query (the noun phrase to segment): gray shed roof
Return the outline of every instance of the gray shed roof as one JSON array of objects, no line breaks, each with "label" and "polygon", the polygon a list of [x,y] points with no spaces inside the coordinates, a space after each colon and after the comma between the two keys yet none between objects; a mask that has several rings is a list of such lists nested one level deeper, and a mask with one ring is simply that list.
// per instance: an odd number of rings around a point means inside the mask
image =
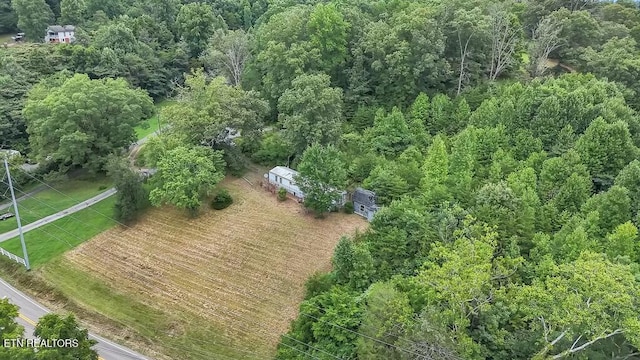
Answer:
[{"label": "gray shed roof", "polygon": [[75,26],[71,25],[67,25],[63,26],[59,25],[52,25],[47,28],[47,31],[56,32],[73,31],[75,30]]},{"label": "gray shed roof", "polygon": [[369,190],[357,187],[355,190],[352,198],[353,202],[357,202],[366,206],[376,206],[375,201],[375,193]]}]

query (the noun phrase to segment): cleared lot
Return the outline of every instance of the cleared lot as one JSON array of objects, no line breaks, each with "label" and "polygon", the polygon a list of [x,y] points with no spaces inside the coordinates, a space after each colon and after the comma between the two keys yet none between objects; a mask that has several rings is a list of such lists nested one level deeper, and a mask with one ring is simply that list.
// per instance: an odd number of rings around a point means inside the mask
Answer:
[{"label": "cleared lot", "polygon": [[[223,184],[234,197],[235,203],[223,211],[208,211],[196,219],[188,219],[181,212],[168,208],[151,210],[133,229],[115,228],[103,233],[65,255],[62,263],[103,282],[137,303],[166,313],[176,319],[198,319],[172,326],[173,337],[180,337],[205,326],[214,328],[215,337],[206,344],[199,343],[198,352],[190,354],[184,358],[205,358],[214,354],[242,355],[247,358],[262,358],[273,355],[278,339],[288,328],[290,321],[295,318],[306,280],[315,271],[328,269],[333,249],[341,235],[353,233],[357,228],[365,230],[367,222],[355,215],[332,214],[322,221],[305,214],[300,205],[290,200],[281,204],[274,196],[258,187],[255,176],[252,186],[242,179],[226,179]],[[104,311],[95,307],[97,312],[109,313],[115,310]],[[55,283],[55,275],[46,276]],[[167,334],[158,334],[159,339]]]}]

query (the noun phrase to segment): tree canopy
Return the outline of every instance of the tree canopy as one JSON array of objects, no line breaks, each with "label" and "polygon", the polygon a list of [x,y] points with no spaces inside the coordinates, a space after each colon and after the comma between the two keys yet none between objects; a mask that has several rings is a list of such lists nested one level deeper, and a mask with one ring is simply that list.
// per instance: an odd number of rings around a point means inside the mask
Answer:
[{"label": "tree canopy", "polygon": [[209,148],[199,146],[193,147],[179,146],[162,154],[157,164],[157,173],[153,179],[157,186],[150,191],[149,199],[153,205],[158,206],[165,204],[170,204],[189,211],[193,214],[197,213],[204,197],[210,194],[216,184],[223,179],[224,163],[221,153],[214,151]]},{"label": "tree canopy", "polygon": [[62,77],[45,80],[32,89],[25,105],[24,112],[32,150],[38,161],[55,163],[60,170],[76,167],[86,168],[95,172],[103,170],[107,155],[128,147],[135,139],[134,126],[140,121],[149,117],[152,110],[152,101],[143,90],[133,89],[122,79],[91,80],[87,75],[77,74],[69,78]]},{"label": "tree canopy", "polygon": [[[132,128],[155,113],[163,126],[158,136],[149,138],[138,161],[158,171],[147,184],[153,205],[169,204],[194,212],[225,174],[225,166],[236,176],[250,160],[267,166],[286,165],[298,170],[306,207],[320,214],[332,209],[346,190],[362,187],[375,192],[378,209],[367,230],[340,239],[332,260],[333,268],[310,279],[300,313],[277,349],[277,358],[492,359],[633,358],[640,352],[637,334],[640,206],[640,8],[635,1],[547,0],[536,1],[382,0],[329,1],[307,0],[140,0],[0,0],[0,33],[26,32],[26,40],[0,46],[0,149],[15,149],[41,165],[41,173],[85,168],[95,173],[109,170],[119,190],[119,217],[130,218],[146,195],[130,162],[104,167],[112,153],[121,156],[136,139]],[[73,44],[41,44],[47,25],[76,25]],[[171,98],[171,103],[154,113],[151,102]],[[6,322],[6,334],[19,331]]]},{"label": "tree canopy", "polygon": [[332,206],[339,206],[339,201],[341,197],[346,180],[346,170],[339,151],[332,145],[323,146],[317,143],[305,149],[298,167],[299,174],[295,181],[305,195],[304,202],[305,206],[311,209],[320,215],[324,212],[328,211]]},{"label": "tree canopy", "polygon": [[[55,347],[40,347],[36,351],[34,347],[5,346],[0,347],[0,357],[8,359],[32,360],[41,359],[69,359],[98,360],[98,354],[92,347],[98,342],[88,338],[88,330],[80,328],[74,316],[70,315],[63,316],[51,313],[44,316],[37,322],[33,335],[42,340],[68,339],[70,341],[76,340],[79,346]],[[17,339],[24,337],[24,328],[15,321],[19,313],[19,308],[5,298],[0,300],[0,339],[6,344],[5,340]]]}]

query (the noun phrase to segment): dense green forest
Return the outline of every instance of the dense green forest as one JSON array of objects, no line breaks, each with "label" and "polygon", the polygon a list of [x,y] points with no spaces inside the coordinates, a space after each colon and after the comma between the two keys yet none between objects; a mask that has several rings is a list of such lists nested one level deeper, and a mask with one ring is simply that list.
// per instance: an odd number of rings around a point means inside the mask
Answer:
[{"label": "dense green forest", "polygon": [[[0,49],[0,148],[19,150],[46,165],[42,171],[66,172],[77,167],[99,172],[108,168],[108,156],[134,141],[132,126],[152,113],[151,101],[172,97],[177,101],[160,112],[167,130],[149,142],[140,161],[160,170],[150,200],[155,204],[169,203],[193,210],[224,170],[240,174],[248,161],[269,165],[290,165],[307,174],[316,174],[335,188],[362,186],[375,192],[380,209],[367,232],[340,241],[333,256],[333,271],[310,278],[300,313],[278,348],[277,359],[627,359],[640,357],[640,246],[638,240],[640,195],[640,9],[634,1],[548,0],[501,1],[421,0],[207,0],[0,0],[0,32],[23,30],[32,42]],[[46,26],[57,23],[77,25],[74,44],[38,44]],[[228,142],[228,129],[241,130],[241,137]],[[186,178],[197,182],[176,192]]]}]

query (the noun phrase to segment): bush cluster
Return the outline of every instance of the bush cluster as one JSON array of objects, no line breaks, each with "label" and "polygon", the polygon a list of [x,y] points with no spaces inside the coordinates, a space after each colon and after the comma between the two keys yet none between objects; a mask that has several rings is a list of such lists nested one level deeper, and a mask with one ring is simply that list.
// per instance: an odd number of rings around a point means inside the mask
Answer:
[{"label": "bush cluster", "polygon": [[226,208],[232,204],[233,200],[231,196],[227,190],[223,189],[222,188],[215,196],[211,204],[211,207],[216,210],[221,210]]}]

